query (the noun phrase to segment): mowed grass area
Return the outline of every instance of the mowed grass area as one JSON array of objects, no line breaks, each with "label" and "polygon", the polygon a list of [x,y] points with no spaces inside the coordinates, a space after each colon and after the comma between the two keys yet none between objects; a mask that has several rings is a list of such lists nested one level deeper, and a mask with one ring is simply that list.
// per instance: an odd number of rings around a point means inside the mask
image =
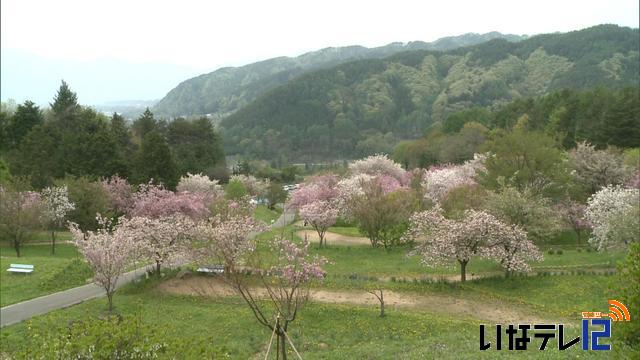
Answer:
[{"label": "mowed grass area", "polygon": [[271,223],[279,218],[282,212],[282,211],[277,208],[273,210],[269,209],[266,205],[257,205],[254,214],[255,218],[267,224],[271,224]]},{"label": "mowed grass area", "polygon": [[[524,352],[494,351],[479,351],[479,325],[484,321],[455,314],[436,313],[407,309],[398,310],[389,308],[386,318],[379,318],[377,307],[308,303],[291,327],[289,334],[305,359],[416,359],[429,358],[460,359],[493,358],[499,355],[532,358],[564,359],[568,357],[605,358],[611,355],[597,352],[584,352],[577,345],[565,352],[557,351],[553,342],[544,353],[537,350],[538,340],[534,338],[529,351]],[[153,285],[136,284],[127,286],[116,294],[115,303],[117,311],[124,316],[139,316],[144,323],[165,331],[164,341],[169,343],[186,339],[222,349],[233,359],[243,359],[252,358],[264,354],[271,332],[258,324],[248,307],[238,298],[205,298],[168,295],[157,291]],[[64,333],[65,327],[72,321],[101,316],[105,312],[106,299],[100,298],[35,318],[27,322],[6,327],[1,330],[0,345],[5,353],[11,354],[22,349],[35,334],[46,332]],[[568,336],[579,336],[579,328],[575,326],[567,328]],[[488,335],[492,337],[493,329],[488,329]]]},{"label": "mowed grass area", "polygon": [[[4,306],[77,286],[84,285],[87,279],[91,278],[92,272],[74,246],[69,244],[56,244],[56,255],[51,255],[51,248],[49,244],[35,245],[25,245],[22,249],[20,258],[16,257],[15,250],[7,244],[1,244],[0,249],[0,306]],[[35,271],[30,274],[14,274],[6,271],[12,263],[35,265]]]}]

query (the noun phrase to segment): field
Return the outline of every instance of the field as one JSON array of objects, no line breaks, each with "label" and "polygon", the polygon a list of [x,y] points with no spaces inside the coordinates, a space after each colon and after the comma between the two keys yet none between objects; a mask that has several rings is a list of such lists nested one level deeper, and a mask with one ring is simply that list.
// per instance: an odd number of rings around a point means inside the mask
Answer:
[{"label": "field", "polygon": [[[559,254],[545,252],[545,260],[533,266],[541,273],[536,275],[504,277],[497,265],[488,261],[473,260],[468,270],[480,278],[463,283],[457,282],[458,271],[455,267],[431,269],[420,264],[417,259],[406,257],[407,247],[388,251],[367,246],[335,245],[323,249],[313,248],[313,252],[330,259],[325,282],[313,284],[310,301],[293,324],[290,335],[305,359],[340,359],[363,358],[369,359],[468,358],[493,358],[499,353],[494,350],[478,351],[479,324],[487,324],[490,339],[495,323],[541,322],[566,324],[569,336],[579,336],[580,311],[606,311],[607,299],[615,297],[613,267],[623,254],[589,252],[580,247],[564,250]],[[209,277],[193,275],[177,279],[175,270],[167,273],[165,277],[128,285],[117,293],[115,298],[116,312],[124,317],[139,319],[145,326],[160,332],[159,338],[177,347],[164,353],[170,358],[175,350],[186,357],[225,355],[231,358],[258,358],[263,355],[271,332],[259,325],[244,302],[235,296],[207,296],[206,292],[189,290],[215,280]],[[105,312],[106,300],[101,298],[34,318],[29,321],[3,328],[1,338],[3,353],[19,356],[24,349],[38,345],[41,337],[64,332],[68,325],[77,321],[102,318]],[[48,266],[54,271],[62,269],[78,256],[70,245],[60,245],[56,257],[49,256],[47,245],[26,246],[24,261],[29,260],[38,268]],[[3,305],[43,293],[38,289],[43,271],[24,282],[5,282],[11,278],[3,274],[2,283]],[[606,358],[607,354],[584,352],[577,346],[565,353],[556,351],[553,342],[545,353],[538,352],[535,338],[528,352],[517,354],[530,358],[562,358],[571,357]],[[268,252],[264,242],[275,235],[293,236],[302,229],[297,226],[260,234],[261,251]],[[387,298],[387,316],[380,319],[377,301],[366,289],[383,288]],[[12,261],[10,249],[3,248],[2,264]],[[514,355],[514,352],[502,351],[499,355]],[[74,286],[68,281],[61,288]],[[613,347],[622,350],[622,343]]]}]

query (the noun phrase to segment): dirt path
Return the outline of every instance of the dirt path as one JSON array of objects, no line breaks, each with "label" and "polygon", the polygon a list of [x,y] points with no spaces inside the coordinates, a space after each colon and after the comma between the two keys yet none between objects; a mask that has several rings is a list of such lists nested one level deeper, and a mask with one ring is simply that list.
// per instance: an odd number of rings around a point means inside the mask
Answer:
[{"label": "dirt path", "polygon": [[[347,236],[330,232],[325,232],[325,238],[327,245],[372,245],[369,239],[365,237],[355,237]],[[313,243],[319,243],[319,237],[316,231],[312,230],[302,230],[295,233],[302,238],[306,237]]]},{"label": "dirt path", "polygon": [[[385,291],[384,296],[386,309],[403,308],[418,309],[435,313],[444,317],[452,315],[459,317],[471,317],[493,323],[556,323],[558,319],[553,320],[545,319],[529,314],[518,308],[495,301],[464,299],[443,295],[426,295]],[[219,297],[224,296],[236,296],[235,291],[219,278],[198,276],[189,276],[182,279],[174,278],[160,284],[157,289],[162,292],[179,295],[189,295]],[[376,308],[379,304],[375,296],[364,291],[358,291],[311,289],[310,296],[312,301],[321,303],[340,304],[367,305]],[[257,288],[253,291],[261,297],[266,296],[265,289]]]}]

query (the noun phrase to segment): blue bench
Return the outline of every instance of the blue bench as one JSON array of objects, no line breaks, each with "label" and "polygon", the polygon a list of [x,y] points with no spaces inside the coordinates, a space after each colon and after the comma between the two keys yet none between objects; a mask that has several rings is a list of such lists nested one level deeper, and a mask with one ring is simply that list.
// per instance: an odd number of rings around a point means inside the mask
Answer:
[{"label": "blue bench", "polygon": [[9,272],[16,273],[32,273],[34,270],[34,266],[32,265],[18,264],[10,264],[10,268],[6,270]]}]

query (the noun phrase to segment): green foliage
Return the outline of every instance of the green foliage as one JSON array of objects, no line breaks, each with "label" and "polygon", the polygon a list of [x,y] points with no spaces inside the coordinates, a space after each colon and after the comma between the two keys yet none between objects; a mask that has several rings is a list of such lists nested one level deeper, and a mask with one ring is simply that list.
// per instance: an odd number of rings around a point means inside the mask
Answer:
[{"label": "green foliage", "polygon": [[139,148],[134,160],[135,169],[134,176],[135,183],[147,183],[152,180],[157,183],[160,183],[170,189],[175,189],[179,179],[179,175],[174,157],[166,140],[157,130],[152,130],[145,135]]},{"label": "green foliage", "polygon": [[269,184],[265,197],[267,200],[269,209],[273,210],[276,204],[285,202],[288,196],[287,192],[283,188],[283,184],[281,183],[271,181]]},{"label": "green foliage", "polygon": [[69,176],[55,181],[58,186],[68,185],[68,196],[70,201],[75,204],[75,209],[68,213],[67,218],[70,221],[76,223],[84,230],[95,230],[98,226],[96,219],[96,214],[100,214],[103,216],[109,216],[109,204],[106,192],[100,183],[86,177],[75,177]]},{"label": "green foliage", "polygon": [[232,180],[226,185],[225,190],[225,198],[232,200],[236,200],[241,198],[247,195],[247,191],[245,187],[241,182],[236,180]]},{"label": "green foliage", "polygon": [[621,322],[621,332],[624,339],[627,343],[637,351],[640,351],[640,344],[637,342],[640,337],[640,323],[636,321],[640,312],[640,243],[635,243],[630,244],[628,253],[624,261],[619,264],[618,269],[618,280],[616,289],[621,295],[619,300],[626,305],[632,317],[632,322]]},{"label": "green foliage", "polygon": [[226,171],[225,159],[222,147],[222,140],[218,134],[214,129],[212,123],[205,117],[190,121],[180,118],[174,120],[167,125],[167,134],[168,142],[176,159],[179,174],[194,173],[201,172],[209,177],[219,179],[226,178],[226,174],[220,174],[220,170]]}]

